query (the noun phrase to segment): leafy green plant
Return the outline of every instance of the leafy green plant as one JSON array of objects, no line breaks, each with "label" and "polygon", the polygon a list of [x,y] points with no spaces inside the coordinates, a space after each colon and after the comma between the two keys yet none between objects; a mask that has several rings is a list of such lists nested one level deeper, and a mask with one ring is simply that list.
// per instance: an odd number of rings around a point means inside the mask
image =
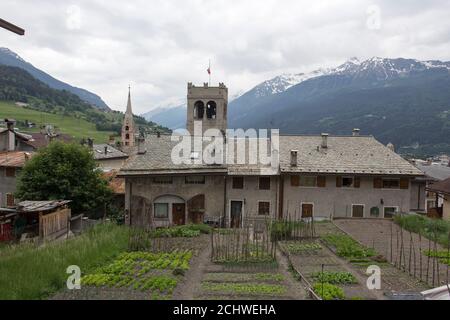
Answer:
[{"label": "leafy green plant", "polygon": [[211,232],[211,227],[207,225],[203,224],[192,224],[188,225],[178,226],[159,228],[150,232],[149,235],[151,238],[170,237],[196,237],[203,233],[203,234],[207,234]]},{"label": "leafy green plant", "polygon": [[366,258],[371,257],[375,255],[375,251],[373,249],[364,247],[350,237],[344,234],[328,234],[322,237],[322,238],[327,244],[332,246],[336,248],[336,254],[339,256],[344,257],[348,259],[355,259]]},{"label": "leafy green plant", "polygon": [[424,252],[424,255],[431,257],[438,258],[441,263],[445,264],[450,265],[450,255],[448,251],[440,251],[428,250]]},{"label": "leafy green plant", "polygon": [[317,282],[313,284],[313,288],[314,292],[318,295],[324,300],[341,300],[345,299],[345,297],[343,289],[337,286],[329,283],[325,283]]},{"label": "leafy green plant", "polygon": [[416,233],[420,233],[425,237],[433,241],[435,240],[446,247],[449,243],[448,235],[450,231],[450,222],[445,220],[429,218],[428,217],[415,214],[410,214],[406,215],[396,215],[393,221],[406,230]]},{"label": "leafy green plant", "polygon": [[202,282],[202,289],[206,291],[219,292],[225,294],[233,294],[256,295],[266,295],[277,296],[282,295],[286,292],[286,288],[282,285],[268,284],[244,283],[224,283],[206,282]]},{"label": "leafy green plant", "polygon": [[353,274],[348,272],[315,272],[311,274],[311,276],[316,282],[324,282],[332,284],[352,284],[357,283],[357,281]]},{"label": "leafy green plant", "polygon": [[313,253],[316,253],[322,249],[322,246],[318,243],[311,243],[291,242],[286,242],[288,243],[283,243],[282,246],[291,254]]}]

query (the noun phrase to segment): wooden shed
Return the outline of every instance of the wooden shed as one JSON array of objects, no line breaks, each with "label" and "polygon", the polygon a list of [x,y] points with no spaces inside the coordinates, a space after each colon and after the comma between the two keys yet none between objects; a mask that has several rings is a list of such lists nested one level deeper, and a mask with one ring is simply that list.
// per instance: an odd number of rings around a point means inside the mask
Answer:
[{"label": "wooden shed", "polygon": [[[39,237],[42,240],[50,240],[55,239],[69,232],[70,226],[71,211],[68,205],[71,201],[69,200],[51,200],[47,201],[23,201],[17,204],[16,208],[14,210],[16,215],[14,224],[17,229],[21,224],[23,227],[23,232],[27,232]],[[23,233],[16,231],[16,233]]]}]

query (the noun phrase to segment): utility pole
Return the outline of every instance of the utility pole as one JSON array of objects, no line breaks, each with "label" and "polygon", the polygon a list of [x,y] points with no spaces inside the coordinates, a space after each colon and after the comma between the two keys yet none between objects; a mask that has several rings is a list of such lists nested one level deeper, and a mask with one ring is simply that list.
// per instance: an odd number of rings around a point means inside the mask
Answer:
[{"label": "utility pole", "polygon": [[10,31],[19,35],[23,35],[25,34],[25,30],[7,21],[0,18],[0,27]]}]

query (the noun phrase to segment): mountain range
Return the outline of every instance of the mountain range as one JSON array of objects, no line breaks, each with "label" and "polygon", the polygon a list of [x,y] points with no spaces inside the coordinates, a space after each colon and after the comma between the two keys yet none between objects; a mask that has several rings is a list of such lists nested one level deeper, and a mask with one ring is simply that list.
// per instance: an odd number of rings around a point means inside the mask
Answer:
[{"label": "mountain range", "polygon": [[[338,67],[318,70],[308,73],[284,74],[263,82],[230,102],[228,112],[228,128],[279,128],[282,134],[318,134],[322,132],[333,134],[348,134],[356,127],[361,129],[362,134],[373,135],[383,143],[392,142],[401,154],[428,155],[443,152],[450,153],[450,62],[434,61],[423,61],[400,58],[394,59],[374,57],[366,60],[350,59]],[[181,105],[175,107],[161,108],[150,115],[150,119],[173,129],[184,126],[186,114],[185,106]]]},{"label": "mountain range", "polygon": [[78,96],[80,99],[101,110],[110,110],[107,104],[97,95],[84,89],[72,86],[59,80],[55,79],[55,78],[22,59],[19,55],[7,48],[0,47],[0,65],[3,65],[21,68],[31,74],[35,78],[41,81],[49,86],[50,88],[60,90],[65,90],[74,94]]}]

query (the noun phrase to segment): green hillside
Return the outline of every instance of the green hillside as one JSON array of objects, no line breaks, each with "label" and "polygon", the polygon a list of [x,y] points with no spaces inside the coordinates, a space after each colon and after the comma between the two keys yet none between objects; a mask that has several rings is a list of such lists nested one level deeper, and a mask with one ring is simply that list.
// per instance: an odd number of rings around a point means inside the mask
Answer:
[{"label": "green hillside", "polygon": [[[79,140],[84,137],[85,138],[89,137],[93,138],[95,142],[107,142],[109,135],[114,134],[112,131],[100,131],[96,130],[96,125],[83,119],[78,119],[72,116],[48,113],[17,106],[11,101],[0,101],[0,119],[8,118],[12,118],[19,121],[18,127],[23,131],[34,132],[39,132],[39,129],[42,125],[51,124],[62,133],[68,134]],[[36,123],[36,127],[29,129],[20,126],[21,122],[25,122],[25,120]]]}]

